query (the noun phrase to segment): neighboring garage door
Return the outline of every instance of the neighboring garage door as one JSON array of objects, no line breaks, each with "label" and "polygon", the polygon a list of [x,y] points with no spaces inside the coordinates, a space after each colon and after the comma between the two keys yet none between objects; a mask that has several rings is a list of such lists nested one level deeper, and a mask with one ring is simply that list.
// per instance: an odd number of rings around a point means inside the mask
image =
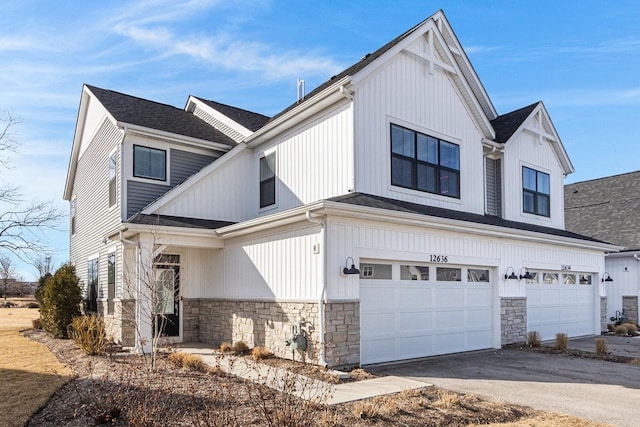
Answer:
[{"label": "neighboring garage door", "polygon": [[594,335],[594,284],[592,284],[592,276],[588,274],[544,272],[532,272],[533,279],[527,281],[527,325],[528,331],[537,331],[543,340],[553,339],[557,333],[565,333],[570,336]]},{"label": "neighboring garage door", "polygon": [[360,263],[361,364],[368,364],[489,348],[492,346],[493,332],[492,324],[493,294],[491,270],[487,268],[419,265],[408,263],[386,263],[377,261]]}]

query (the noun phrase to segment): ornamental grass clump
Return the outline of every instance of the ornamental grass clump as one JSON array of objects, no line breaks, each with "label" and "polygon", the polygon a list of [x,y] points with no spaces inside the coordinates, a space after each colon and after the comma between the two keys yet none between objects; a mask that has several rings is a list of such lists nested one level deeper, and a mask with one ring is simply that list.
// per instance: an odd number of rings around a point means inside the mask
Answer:
[{"label": "ornamental grass clump", "polygon": [[96,314],[75,317],[70,324],[68,334],[73,341],[88,355],[96,355],[105,353],[108,343],[105,324],[103,317]]},{"label": "ornamental grass clump", "polygon": [[532,331],[528,333],[528,338],[527,342],[530,347],[537,348],[541,347],[541,341],[539,333],[536,331]]},{"label": "ornamental grass clump", "polygon": [[608,353],[607,344],[607,340],[603,338],[599,338],[595,340],[596,350],[596,354],[602,356],[607,354]]},{"label": "ornamental grass clump", "polygon": [[560,351],[566,351],[568,348],[568,338],[567,334],[561,333],[557,333],[556,336],[556,343],[555,348]]}]

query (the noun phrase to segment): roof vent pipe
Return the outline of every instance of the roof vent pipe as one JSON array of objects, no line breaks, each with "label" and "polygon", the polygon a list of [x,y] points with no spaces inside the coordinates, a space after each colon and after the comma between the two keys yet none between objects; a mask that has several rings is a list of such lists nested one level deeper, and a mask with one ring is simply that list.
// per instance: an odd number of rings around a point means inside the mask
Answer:
[{"label": "roof vent pipe", "polygon": [[305,95],[306,95],[305,90],[305,81],[302,79],[297,79],[297,102],[299,102],[304,99]]}]

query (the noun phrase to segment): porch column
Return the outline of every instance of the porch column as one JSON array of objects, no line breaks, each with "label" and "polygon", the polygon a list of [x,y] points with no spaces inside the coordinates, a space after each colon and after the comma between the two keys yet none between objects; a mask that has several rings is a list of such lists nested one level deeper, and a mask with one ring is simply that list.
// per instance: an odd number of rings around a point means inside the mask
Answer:
[{"label": "porch column", "polygon": [[153,327],[153,319],[154,307],[152,306],[154,299],[151,293],[155,288],[155,281],[153,269],[153,239],[151,235],[140,233],[138,242],[136,292],[136,326],[137,330],[136,339],[136,351],[140,352],[149,353],[152,351]]}]

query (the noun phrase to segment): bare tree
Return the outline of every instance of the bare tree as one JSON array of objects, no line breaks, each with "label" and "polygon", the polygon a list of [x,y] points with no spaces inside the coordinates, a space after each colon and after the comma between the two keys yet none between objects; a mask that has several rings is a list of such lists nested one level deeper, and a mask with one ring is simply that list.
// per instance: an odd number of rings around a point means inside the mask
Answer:
[{"label": "bare tree", "polygon": [[35,253],[45,250],[42,233],[43,229],[54,229],[62,216],[55,208],[51,202],[35,201],[25,201],[18,186],[8,183],[6,177],[2,177],[2,171],[11,168],[9,153],[15,153],[18,146],[13,128],[20,122],[7,111],[0,115],[0,183],[0,235],[0,253],[11,253],[21,259],[26,260]]},{"label": "bare tree", "polygon": [[9,286],[10,282],[16,282],[14,277],[15,273],[15,268],[11,259],[4,256],[0,256],[0,279],[2,282],[4,299],[7,300],[7,295],[9,291]]},{"label": "bare tree", "polygon": [[35,267],[38,273],[38,278],[45,276],[48,272],[50,275],[53,268],[52,257],[47,253],[38,253],[31,257],[30,258],[30,264]]}]

